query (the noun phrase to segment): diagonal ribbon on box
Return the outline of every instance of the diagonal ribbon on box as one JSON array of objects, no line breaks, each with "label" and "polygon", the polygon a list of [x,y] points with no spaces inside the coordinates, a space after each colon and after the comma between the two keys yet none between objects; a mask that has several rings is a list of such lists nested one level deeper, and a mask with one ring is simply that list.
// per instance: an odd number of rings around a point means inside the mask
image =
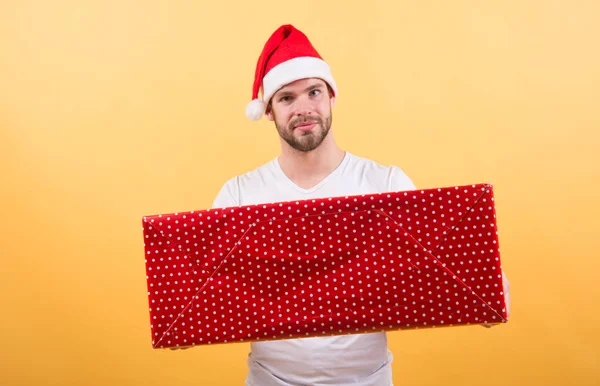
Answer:
[{"label": "diagonal ribbon on box", "polygon": [[154,348],[180,347],[207,344],[272,340],[460,325],[506,323],[508,318],[504,294],[493,191],[493,186],[489,183],[430,189],[349,196],[243,206],[147,216],[142,218],[152,344]]}]

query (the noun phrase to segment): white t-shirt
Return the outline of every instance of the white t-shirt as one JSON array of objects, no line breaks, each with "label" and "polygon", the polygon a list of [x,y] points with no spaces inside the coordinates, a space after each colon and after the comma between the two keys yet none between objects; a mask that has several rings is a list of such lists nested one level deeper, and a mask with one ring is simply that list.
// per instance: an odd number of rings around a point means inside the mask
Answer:
[{"label": "white t-shirt", "polygon": [[[255,342],[251,343],[251,352],[248,357],[249,371],[246,384],[251,386],[328,385],[362,385],[387,386],[392,385],[391,363],[394,355],[387,349],[387,335],[383,332],[329,337],[302,338],[286,340]],[[307,199],[408,190],[417,189],[409,178],[399,167],[381,165],[365,158],[346,152],[344,159],[332,173],[315,186],[309,189],[300,188],[287,177],[275,159],[245,174],[232,178],[226,182],[214,200],[213,207],[217,208]]]}]

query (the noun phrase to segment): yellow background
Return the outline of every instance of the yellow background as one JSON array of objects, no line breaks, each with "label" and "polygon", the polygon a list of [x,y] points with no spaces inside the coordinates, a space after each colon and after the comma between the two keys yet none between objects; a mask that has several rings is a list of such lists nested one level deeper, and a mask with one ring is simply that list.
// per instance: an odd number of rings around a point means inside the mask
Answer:
[{"label": "yellow background", "polygon": [[395,385],[600,385],[599,283],[600,95],[600,4],[596,1],[366,1],[351,5],[346,1],[261,2],[251,1],[0,1],[0,170],[1,174],[0,385],[242,385],[245,377],[248,344],[219,345],[174,352],[151,350],[141,232],[142,215],[208,208],[224,180],[268,161],[279,153],[278,137],[270,121],[250,122],[245,117],[256,60],[266,39],[279,24],[292,23],[305,32],[332,67],[341,92],[334,111],[334,132],[343,149],[404,169],[420,189],[491,181],[495,187],[503,266],[511,282],[512,318],[508,324],[489,329],[472,327],[390,333]]}]

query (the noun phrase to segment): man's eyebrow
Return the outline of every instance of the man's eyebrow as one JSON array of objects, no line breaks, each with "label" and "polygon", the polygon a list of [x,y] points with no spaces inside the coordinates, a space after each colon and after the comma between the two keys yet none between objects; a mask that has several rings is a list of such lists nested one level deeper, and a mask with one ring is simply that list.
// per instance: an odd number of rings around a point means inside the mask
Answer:
[{"label": "man's eyebrow", "polygon": [[290,91],[280,91],[276,93],[276,95],[278,98],[280,97],[293,95],[294,94]]},{"label": "man's eyebrow", "polygon": [[[324,85],[320,84],[314,84],[304,89],[303,93],[304,92],[309,92],[316,89],[320,89],[324,88]],[[289,91],[280,91],[276,93],[277,98],[280,98],[286,96],[290,96],[294,94],[293,92]]]},{"label": "man's eyebrow", "polygon": [[321,89],[325,86],[321,84],[316,83],[318,84],[314,84],[305,89],[304,92],[309,92],[316,89]]}]

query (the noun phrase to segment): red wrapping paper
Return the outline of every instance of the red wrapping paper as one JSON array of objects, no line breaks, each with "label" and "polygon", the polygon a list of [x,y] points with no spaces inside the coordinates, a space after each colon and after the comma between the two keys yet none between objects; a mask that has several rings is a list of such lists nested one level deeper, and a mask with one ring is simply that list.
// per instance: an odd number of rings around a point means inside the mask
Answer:
[{"label": "red wrapping paper", "polygon": [[505,323],[508,318],[504,296],[492,184],[472,185],[275,203],[147,216],[142,219],[152,344],[154,348],[179,347],[218,343],[258,341],[460,325]]}]

